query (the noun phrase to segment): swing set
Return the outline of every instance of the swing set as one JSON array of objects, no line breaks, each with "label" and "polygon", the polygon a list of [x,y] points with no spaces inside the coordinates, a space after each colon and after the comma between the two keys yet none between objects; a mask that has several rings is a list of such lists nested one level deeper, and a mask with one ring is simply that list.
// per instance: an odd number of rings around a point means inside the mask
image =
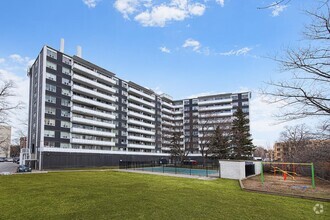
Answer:
[{"label": "swing set", "polygon": [[272,172],[275,177],[277,174],[281,174],[283,176],[283,180],[286,181],[289,176],[293,181],[295,181],[295,177],[302,175],[297,170],[298,167],[303,166],[310,166],[312,182],[312,188],[316,188],[315,187],[314,166],[313,163],[294,163],[276,162],[261,162],[261,181],[263,185],[265,180],[264,177],[264,165],[269,165],[271,169],[270,171]]}]

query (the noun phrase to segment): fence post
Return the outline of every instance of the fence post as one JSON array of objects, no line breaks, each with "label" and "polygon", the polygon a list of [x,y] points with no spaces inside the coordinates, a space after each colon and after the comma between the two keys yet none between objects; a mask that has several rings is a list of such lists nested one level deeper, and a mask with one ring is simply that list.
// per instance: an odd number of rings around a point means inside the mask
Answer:
[{"label": "fence post", "polygon": [[260,168],[261,174],[261,179],[262,185],[264,185],[264,181],[263,168],[263,164],[261,161],[261,170]]},{"label": "fence post", "polygon": [[314,190],[315,188],[315,183],[314,170],[314,165],[315,164],[311,163],[311,167],[312,177],[312,186]]}]

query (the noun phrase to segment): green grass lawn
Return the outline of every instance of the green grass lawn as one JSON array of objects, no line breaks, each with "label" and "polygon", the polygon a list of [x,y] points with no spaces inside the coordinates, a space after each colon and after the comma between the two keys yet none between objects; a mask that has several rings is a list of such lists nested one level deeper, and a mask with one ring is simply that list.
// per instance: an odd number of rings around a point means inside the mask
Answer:
[{"label": "green grass lawn", "polygon": [[[330,203],[260,194],[247,192],[241,190],[237,181],[220,179],[212,181],[161,176],[111,171],[99,172],[87,171],[85,172],[63,172],[43,174],[0,176],[0,219],[126,219],[261,219],[330,219]],[[324,205],[324,214],[316,215],[313,210],[313,206],[318,202]]]}]

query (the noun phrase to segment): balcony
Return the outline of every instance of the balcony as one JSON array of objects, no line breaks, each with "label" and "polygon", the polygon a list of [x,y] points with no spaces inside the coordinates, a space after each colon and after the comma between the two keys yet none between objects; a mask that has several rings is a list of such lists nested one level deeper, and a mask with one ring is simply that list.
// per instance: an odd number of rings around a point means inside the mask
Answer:
[{"label": "balcony", "polygon": [[111,123],[103,122],[91,119],[82,118],[78,117],[72,117],[72,122],[75,122],[83,124],[97,126],[109,128],[115,128],[115,124]]},{"label": "balcony", "polygon": [[117,101],[115,97],[106,95],[93,90],[88,89],[78,85],[73,85],[72,90],[76,92],[79,92],[86,95],[91,95],[91,96],[100,98],[108,101],[115,102]]},{"label": "balcony", "polygon": [[84,139],[72,138],[71,140],[71,144],[81,144],[92,145],[109,146],[115,146],[115,142],[108,141],[92,140]]},{"label": "balcony", "polygon": [[162,104],[163,105],[164,105],[172,109],[174,108],[174,105],[171,104],[163,101]]},{"label": "balcony", "polygon": [[75,95],[72,96],[72,101],[75,101],[90,105],[93,105],[107,110],[114,111],[115,111],[115,107],[109,104],[107,104],[90,99]]},{"label": "balcony", "polygon": [[154,108],[155,106],[155,105],[153,102],[149,102],[144,100],[131,95],[129,95],[128,98],[128,100],[132,100],[137,102],[148,106]]},{"label": "balcony", "polygon": [[112,79],[101,74],[91,70],[85,67],[75,63],[73,66],[73,69],[84,74],[86,74],[92,77],[92,78],[96,78],[101,79],[114,85],[116,85],[116,81]]},{"label": "balcony", "polygon": [[170,120],[174,120],[174,117],[164,114],[162,114],[162,118],[164,118]]},{"label": "balcony", "polygon": [[84,114],[94,116],[96,116],[100,117],[114,120],[115,119],[115,115],[114,115],[107,113],[101,112],[99,111],[86,108],[74,105],[72,107],[72,112]]},{"label": "balcony", "polygon": [[108,92],[115,93],[116,93],[116,90],[113,88],[102,84],[95,81],[89,79],[85,77],[75,74],[74,73],[72,77],[73,81],[79,82],[84,84],[88,84],[90,86],[96,87],[97,89],[101,89]]},{"label": "balcony", "polygon": [[91,135],[107,137],[114,137],[116,136],[115,133],[110,132],[106,132],[102,131],[94,130],[79,128],[72,128],[72,131],[70,132],[75,133]]},{"label": "balcony", "polygon": [[138,110],[151,114],[155,114],[155,110],[150,109],[142,107],[143,106],[136,105],[132,103],[130,103],[129,102],[128,107],[133,109]]},{"label": "balcony", "polygon": [[217,110],[232,109],[232,106],[230,105],[226,105],[224,106],[215,106],[205,107],[201,107],[200,106],[199,111],[206,111]]},{"label": "balcony", "polygon": [[145,98],[147,98],[151,100],[155,100],[155,97],[151,95],[145,93],[134,88],[130,87],[128,87],[128,92],[131,93],[139,95]]},{"label": "balcony", "polygon": [[162,111],[172,115],[174,112],[166,108],[162,108]]},{"label": "balcony", "polygon": [[232,98],[228,98],[226,99],[210,100],[204,101],[200,101],[199,100],[198,105],[205,105],[210,104],[221,103],[232,102]]},{"label": "balcony", "polygon": [[154,145],[150,145],[136,144],[128,144],[128,147],[133,148],[149,149],[155,149],[155,146]]},{"label": "balcony", "polygon": [[145,119],[151,121],[155,121],[155,118],[153,118],[149,116],[143,115],[143,114],[130,111],[128,111],[128,115],[131,116],[133,116],[139,118]]},{"label": "balcony", "polygon": [[151,128],[155,128],[155,125],[153,124],[151,124],[139,121],[133,119],[129,119],[128,122],[129,124],[133,124],[137,125]]},{"label": "balcony", "polygon": [[145,134],[151,135],[155,135],[155,131],[143,130],[144,129],[132,128],[129,127],[128,130],[128,132],[133,132]]},{"label": "balcony", "polygon": [[155,142],[155,139],[153,138],[148,138],[140,136],[136,136],[128,135],[128,140],[135,140],[149,142]]}]

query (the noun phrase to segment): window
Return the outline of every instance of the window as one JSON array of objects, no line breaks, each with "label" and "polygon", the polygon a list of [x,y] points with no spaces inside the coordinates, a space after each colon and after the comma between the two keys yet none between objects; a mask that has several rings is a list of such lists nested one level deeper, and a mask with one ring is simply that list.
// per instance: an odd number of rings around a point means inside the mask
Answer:
[{"label": "window", "polygon": [[66,106],[70,106],[70,100],[64,99],[61,100],[61,105]]},{"label": "window", "polygon": [[45,118],[45,125],[51,126],[55,126],[55,120],[53,119],[49,119]]},{"label": "window", "polygon": [[46,72],[46,78],[53,81],[56,81],[56,75]]},{"label": "window", "polygon": [[238,95],[232,95],[232,99],[234,100],[238,100]]},{"label": "window", "polygon": [[46,95],[46,102],[52,103],[56,103],[56,97],[50,96],[51,95]]},{"label": "window", "polygon": [[242,106],[248,106],[249,104],[249,102],[242,102]]},{"label": "window", "polygon": [[128,87],[127,83],[123,82],[122,81],[122,85],[125,89],[126,88]]},{"label": "window", "polygon": [[55,142],[47,141],[44,142],[44,147],[55,147]]},{"label": "window", "polygon": [[71,75],[71,70],[69,68],[63,67],[62,68],[62,73],[69,75]]},{"label": "window", "polygon": [[47,91],[56,92],[56,86],[50,84],[46,84],[46,89]]},{"label": "window", "polygon": [[64,63],[71,65],[71,59],[65,56],[63,56],[62,61]]},{"label": "window", "polygon": [[57,52],[47,49],[47,56],[51,57],[55,59],[57,59]]},{"label": "window", "polygon": [[198,106],[193,106],[192,110],[198,110]]},{"label": "window", "polygon": [[60,148],[70,148],[70,144],[68,143],[60,143]]},{"label": "window", "polygon": [[237,102],[233,102],[232,105],[233,107],[237,107],[238,105],[238,103]]},{"label": "window", "polygon": [[60,137],[64,139],[69,139],[70,137],[70,133],[66,132],[60,132]]},{"label": "window", "polygon": [[71,126],[70,122],[65,121],[61,121],[61,127],[66,128],[70,128],[70,124]]},{"label": "window", "polygon": [[47,137],[55,137],[55,131],[48,130],[44,130],[44,136]]},{"label": "window", "polygon": [[60,94],[70,96],[71,92],[70,90],[64,89],[62,87],[62,93]]},{"label": "window", "polygon": [[51,107],[46,106],[45,109],[45,113],[55,115],[56,111],[56,109]]},{"label": "window", "polygon": [[192,102],[192,104],[197,104],[198,103],[198,99],[193,99]]},{"label": "window", "polygon": [[249,109],[248,108],[244,108],[241,110],[245,113],[248,113],[249,111]]},{"label": "window", "polygon": [[61,116],[66,117],[70,117],[70,112],[66,110],[61,110]]},{"label": "window", "polygon": [[187,105],[189,104],[189,100],[184,100],[184,104]]},{"label": "window", "polygon": [[51,69],[56,70],[57,69],[57,65],[56,64],[49,61],[47,61],[46,64],[47,67]]},{"label": "window", "polygon": [[66,85],[70,85],[70,80],[68,79],[62,78],[62,84]]},{"label": "window", "polygon": [[248,99],[248,94],[242,94],[242,99]]}]

